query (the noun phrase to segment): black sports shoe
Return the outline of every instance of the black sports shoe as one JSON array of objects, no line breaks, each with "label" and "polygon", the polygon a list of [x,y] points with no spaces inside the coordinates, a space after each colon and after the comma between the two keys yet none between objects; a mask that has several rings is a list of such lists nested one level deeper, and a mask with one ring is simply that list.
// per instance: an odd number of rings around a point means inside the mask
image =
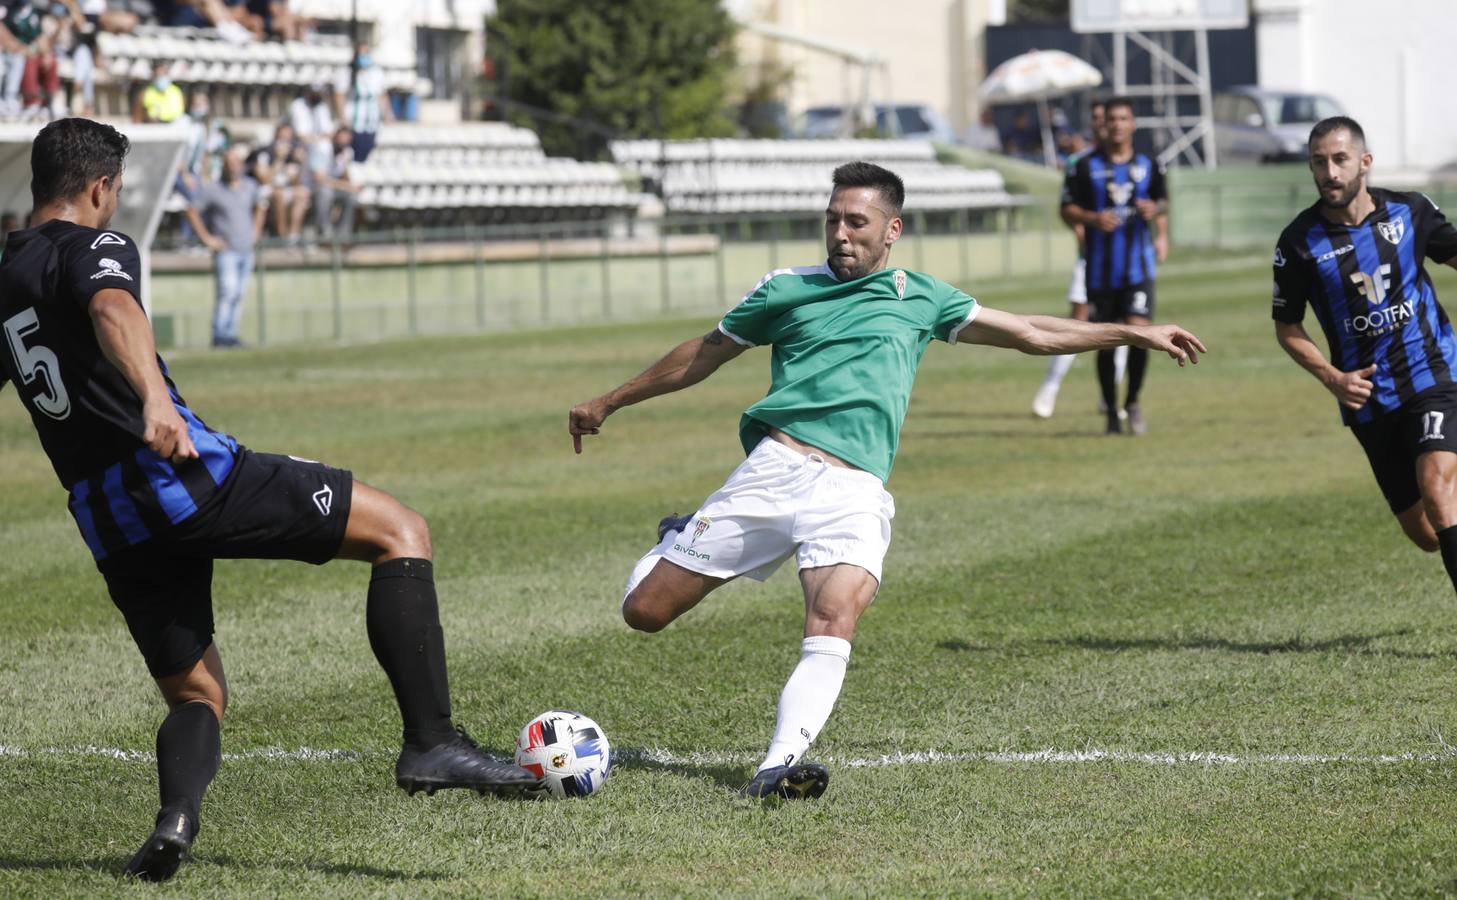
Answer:
[{"label": "black sports shoe", "polygon": [[1107,416],[1106,423],[1105,435],[1110,436],[1115,436],[1123,434],[1120,418],[1116,415],[1111,414]]},{"label": "black sports shoe", "polygon": [[154,831],[129,861],[123,871],[123,875],[150,882],[165,882],[173,877],[190,848],[197,832],[197,824],[194,818],[185,811],[164,809],[159,813]]},{"label": "black sports shoe", "polygon": [[678,516],[674,513],[661,519],[657,529],[657,535],[660,543],[669,531],[677,531],[681,533],[694,516],[693,514]]},{"label": "black sports shoe", "polygon": [[751,781],[740,790],[740,796],[762,799],[773,797],[790,800],[818,798],[825,792],[829,778],[828,770],[822,764],[802,764],[774,767],[758,772]]},{"label": "black sports shoe", "polygon": [[408,744],[404,747],[396,764],[397,785],[411,795],[423,790],[430,796],[440,789],[461,788],[476,790],[483,795],[488,792],[497,793],[524,789],[537,783],[537,777],[527,770],[485,752],[460,726],[456,726],[456,736],[432,747],[421,749]]}]

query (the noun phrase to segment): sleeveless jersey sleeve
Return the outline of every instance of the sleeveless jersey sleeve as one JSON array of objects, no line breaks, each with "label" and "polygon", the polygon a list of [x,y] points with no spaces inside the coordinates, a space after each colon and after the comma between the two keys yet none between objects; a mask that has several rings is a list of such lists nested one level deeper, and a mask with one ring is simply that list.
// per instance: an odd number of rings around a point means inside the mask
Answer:
[{"label": "sleeveless jersey sleeve", "polygon": [[1165,176],[1165,169],[1163,165],[1156,162],[1151,162],[1148,190],[1148,195],[1151,200],[1158,201],[1164,201],[1168,199]]},{"label": "sleeveless jersey sleeve", "polygon": [[1424,253],[1426,257],[1439,264],[1445,264],[1457,257],[1457,230],[1430,198],[1423,194],[1418,194],[1420,198],[1411,204],[1419,217],[1416,223],[1419,237],[1424,243]]},{"label": "sleeveless jersey sleeve", "polygon": [[974,320],[979,309],[977,301],[962,291],[947,284],[942,284],[937,319],[932,332],[935,339],[954,344],[961,329]]},{"label": "sleeveless jersey sleeve", "polygon": [[766,277],[722,318],[718,326],[719,330],[736,342],[745,346],[754,346],[771,343],[769,331],[771,317],[768,313],[767,295],[770,276]]},{"label": "sleeveless jersey sleeve", "polygon": [[96,293],[111,288],[124,290],[140,301],[141,297],[141,264],[139,252],[131,238],[112,232],[100,232],[90,241],[78,240],[65,246],[62,252],[61,278],[78,304],[85,308]]},{"label": "sleeveless jersey sleeve", "polygon": [[1303,321],[1311,287],[1308,265],[1295,246],[1288,232],[1282,234],[1275,248],[1273,262],[1272,319],[1293,324]]}]

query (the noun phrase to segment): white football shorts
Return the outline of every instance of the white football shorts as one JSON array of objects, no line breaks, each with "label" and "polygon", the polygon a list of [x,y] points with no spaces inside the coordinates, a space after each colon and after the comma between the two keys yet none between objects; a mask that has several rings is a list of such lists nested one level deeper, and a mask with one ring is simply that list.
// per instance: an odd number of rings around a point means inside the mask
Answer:
[{"label": "white football shorts", "polygon": [[716,578],[742,576],[764,581],[793,553],[801,570],[844,563],[865,568],[880,582],[884,557],[890,544],[894,502],[877,477],[865,471],[834,466],[815,455],[806,455],[766,437],[730,476],[724,485],[707,499],[681,533],[669,532],[653,552],[684,568]]},{"label": "white football shorts", "polygon": [[1086,304],[1088,300],[1086,288],[1086,260],[1080,257],[1076,262],[1073,269],[1067,296],[1068,301],[1074,304]]}]

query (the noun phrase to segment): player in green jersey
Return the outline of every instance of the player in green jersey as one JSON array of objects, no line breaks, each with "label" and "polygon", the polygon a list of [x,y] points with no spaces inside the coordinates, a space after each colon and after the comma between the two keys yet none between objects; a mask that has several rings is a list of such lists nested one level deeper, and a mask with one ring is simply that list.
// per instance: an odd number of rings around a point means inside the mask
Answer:
[{"label": "player in green jersey", "polygon": [[780,696],[776,729],[764,762],[742,792],[753,797],[807,798],[822,795],[829,777],[825,767],[801,759],[829,717],[843,681],[856,623],[877,594],[895,503],[885,491],[916,371],[930,339],[1004,347],[1041,355],[1083,352],[1129,344],[1166,352],[1182,365],[1206,350],[1198,338],[1177,326],[1093,324],[1057,317],[1015,315],[983,307],[965,293],[928,275],[888,267],[890,250],[902,232],[903,184],[891,171],[859,161],[836,168],[825,223],[828,260],[820,265],[772,271],[708,334],[686,341],[628,383],[571,409],[568,424],[578,454],[584,435],[596,435],[607,417],[624,406],[688,387],[756,344],[773,346],[770,392],[743,415],[739,434],[748,458],[694,515],[661,522],[658,545],[638,562],[630,576],[621,610],[628,626],[656,633],[702,600],[713,589],[742,574],[762,581],[793,553],[807,606],[801,659]]}]

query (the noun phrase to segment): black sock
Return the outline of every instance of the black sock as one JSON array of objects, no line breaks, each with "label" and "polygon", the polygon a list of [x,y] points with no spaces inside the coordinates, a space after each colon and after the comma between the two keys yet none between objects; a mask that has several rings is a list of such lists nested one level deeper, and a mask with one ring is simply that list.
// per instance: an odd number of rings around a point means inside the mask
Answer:
[{"label": "black sock", "polygon": [[1144,379],[1148,360],[1148,350],[1143,348],[1130,347],[1128,352],[1127,365],[1128,386],[1126,404],[1130,406],[1137,403]]},{"label": "black sock", "polygon": [[1108,415],[1112,419],[1116,419],[1117,415],[1116,392],[1116,373],[1115,350],[1098,350],[1096,357],[1097,371],[1100,390]]},{"label": "black sock", "polygon": [[182,810],[190,815],[195,824],[200,818],[200,805],[206,789],[217,773],[220,762],[220,723],[209,705],[198,702],[189,702],[172,709],[159,728],[156,744],[161,806],[162,810]]},{"label": "black sock", "polygon": [[1454,586],[1454,590],[1457,590],[1457,525],[1436,532],[1439,541],[1441,555],[1448,574]]},{"label": "black sock", "polygon": [[375,565],[367,598],[366,623],[371,649],[389,678],[402,714],[404,742],[421,747],[433,746],[453,736],[444,644],[430,560],[401,558]]}]

